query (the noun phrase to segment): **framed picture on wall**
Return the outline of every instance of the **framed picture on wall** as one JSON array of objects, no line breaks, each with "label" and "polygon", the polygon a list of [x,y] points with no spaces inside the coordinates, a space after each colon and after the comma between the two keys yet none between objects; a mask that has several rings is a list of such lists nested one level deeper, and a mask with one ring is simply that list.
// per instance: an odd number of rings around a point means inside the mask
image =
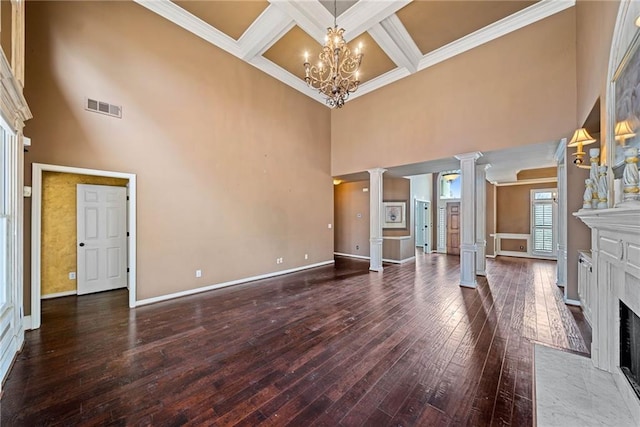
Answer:
[{"label": "framed picture on wall", "polygon": [[640,148],[640,74],[637,70],[640,70],[640,30],[637,30],[614,75],[615,89],[615,131],[614,146],[612,151],[614,172],[617,176],[621,174],[624,163],[624,153],[627,148],[632,147]]},{"label": "framed picture on wall", "polygon": [[388,229],[406,229],[406,209],[407,201],[383,201],[383,228]]}]

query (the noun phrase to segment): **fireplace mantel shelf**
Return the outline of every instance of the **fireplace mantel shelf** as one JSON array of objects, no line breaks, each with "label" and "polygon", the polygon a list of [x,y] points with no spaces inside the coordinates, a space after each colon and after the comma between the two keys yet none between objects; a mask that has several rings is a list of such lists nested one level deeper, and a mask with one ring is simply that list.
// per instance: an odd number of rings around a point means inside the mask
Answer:
[{"label": "fireplace mantel shelf", "polygon": [[601,209],[582,209],[573,214],[591,228],[607,229],[617,231],[630,232],[636,234],[640,234],[640,202],[638,203],[632,203],[615,208]]}]

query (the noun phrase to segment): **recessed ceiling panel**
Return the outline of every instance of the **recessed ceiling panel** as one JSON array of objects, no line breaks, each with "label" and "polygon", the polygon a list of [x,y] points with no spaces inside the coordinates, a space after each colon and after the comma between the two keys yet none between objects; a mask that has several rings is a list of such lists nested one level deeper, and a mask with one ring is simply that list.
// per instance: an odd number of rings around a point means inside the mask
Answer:
[{"label": "recessed ceiling panel", "polygon": [[362,43],[362,50],[364,54],[361,66],[359,72],[359,78],[362,83],[377,77],[397,67],[396,65],[387,55],[373,39],[366,31],[348,44],[354,53],[356,49]]},{"label": "recessed ceiling panel", "polygon": [[263,56],[286,70],[296,76],[304,79],[304,53],[308,52],[312,65],[317,59],[317,54],[321,49],[321,45],[305,32],[297,26],[295,26],[266,51]]},{"label": "recessed ceiling panel", "polygon": [[[264,57],[302,79],[304,75],[304,53],[309,52],[310,63],[315,64],[318,60],[318,56],[323,47],[297,26],[293,28],[264,53]],[[364,33],[348,44],[353,51],[362,43],[364,55],[359,77],[361,82],[367,81],[397,67],[375,42],[368,33]]]},{"label": "recessed ceiling panel", "polygon": [[397,15],[423,54],[428,53],[523,9],[535,3],[535,1],[414,1],[398,11]]},{"label": "recessed ceiling panel", "polygon": [[339,16],[355,4],[359,0],[340,0],[336,2],[328,0],[320,0],[320,3],[334,16],[334,5],[337,13],[335,16]]},{"label": "recessed ceiling panel", "polygon": [[249,0],[237,0],[233,1],[174,1],[174,3],[237,41],[251,24],[269,5],[269,1]]}]

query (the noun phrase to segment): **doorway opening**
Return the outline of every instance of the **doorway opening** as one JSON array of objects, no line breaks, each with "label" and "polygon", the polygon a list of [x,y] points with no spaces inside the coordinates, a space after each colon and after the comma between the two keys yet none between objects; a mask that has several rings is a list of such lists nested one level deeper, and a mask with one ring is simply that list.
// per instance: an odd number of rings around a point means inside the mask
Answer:
[{"label": "doorway opening", "polygon": [[128,250],[126,256],[126,264],[128,268],[126,275],[129,292],[129,307],[134,308],[136,304],[136,174],[51,165],[33,163],[32,168],[32,221],[31,256],[32,260],[31,271],[31,329],[38,329],[41,324],[42,273],[43,221],[43,174],[48,172],[118,179],[126,182],[129,201],[126,216],[127,230],[129,234],[128,241]]}]

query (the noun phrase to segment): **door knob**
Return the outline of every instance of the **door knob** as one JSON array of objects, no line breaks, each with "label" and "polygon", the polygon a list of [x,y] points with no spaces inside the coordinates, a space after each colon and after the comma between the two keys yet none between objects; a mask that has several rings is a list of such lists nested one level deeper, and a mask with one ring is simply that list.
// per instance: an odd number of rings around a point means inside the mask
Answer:
[{"label": "door knob", "polygon": [[84,247],[86,245],[84,243],[80,243],[79,245],[80,247]]}]

